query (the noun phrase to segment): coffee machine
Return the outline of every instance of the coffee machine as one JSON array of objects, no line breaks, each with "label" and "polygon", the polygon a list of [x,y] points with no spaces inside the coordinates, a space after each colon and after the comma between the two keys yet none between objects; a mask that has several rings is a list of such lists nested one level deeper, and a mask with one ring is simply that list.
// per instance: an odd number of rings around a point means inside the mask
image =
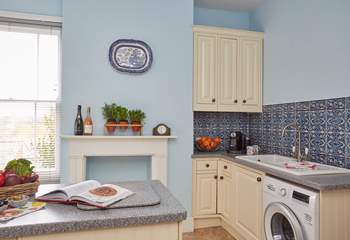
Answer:
[{"label": "coffee machine", "polygon": [[229,153],[238,154],[244,154],[246,150],[246,146],[249,145],[249,140],[243,133],[239,131],[234,131],[236,132],[231,132],[229,138],[229,147],[228,151]]}]

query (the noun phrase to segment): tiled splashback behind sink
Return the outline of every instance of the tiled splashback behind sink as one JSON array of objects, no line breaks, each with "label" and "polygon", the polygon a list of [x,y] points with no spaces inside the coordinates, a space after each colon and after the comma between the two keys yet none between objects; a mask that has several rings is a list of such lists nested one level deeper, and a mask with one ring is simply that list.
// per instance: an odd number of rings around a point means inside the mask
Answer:
[{"label": "tiled splashback behind sink", "polygon": [[263,106],[263,113],[252,113],[248,114],[236,113],[202,113],[196,112],[194,115],[194,136],[206,135],[221,136],[225,141],[225,145],[222,149],[226,148],[228,143],[228,133],[231,131],[241,131],[248,134],[253,144],[258,144],[264,153],[273,153],[290,156],[294,144],[295,130],[288,130],[284,138],[281,137],[283,127],[288,124],[296,121],[301,129],[301,138],[302,150],[307,146],[310,150],[311,160],[317,162],[335,166],[350,168],[350,98],[339,98],[333,99],[302,102],[270,105]]}]

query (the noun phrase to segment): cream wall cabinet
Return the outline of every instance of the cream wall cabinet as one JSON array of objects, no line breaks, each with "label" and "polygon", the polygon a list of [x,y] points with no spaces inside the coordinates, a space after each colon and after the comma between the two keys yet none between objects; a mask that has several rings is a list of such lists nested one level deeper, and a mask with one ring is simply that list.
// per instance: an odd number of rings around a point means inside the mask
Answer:
[{"label": "cream wall cabinet", "polygon": [[215,111],[238,112],[262,112],[262,47],[263,33],[202,26],[196,26],[193,28],[194,34],[194,69],[193,92],[193,111]]}]

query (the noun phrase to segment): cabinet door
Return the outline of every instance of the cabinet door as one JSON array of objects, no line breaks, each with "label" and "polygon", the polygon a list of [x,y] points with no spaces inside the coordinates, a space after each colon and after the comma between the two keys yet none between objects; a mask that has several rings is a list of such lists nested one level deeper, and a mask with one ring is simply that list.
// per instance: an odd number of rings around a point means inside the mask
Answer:
[{"label": "cabinet door", "polygon": [[216,173],[197,173],[196,176],[196,215],[205,215],[216,214],[217,212],[217,179]]},{"label": "cabinet door", "polygon": [[[225,218],[226,222],[232,226],[234,222],[234,188],[235,188],[232,174],[230,174],[226,171],[222,171],[222,167],[221,169],[220,167],[220,171],[218,183],[218,213],[221,214]],[[221,166],[227,165],[227,163],[222,163]]]},{"label": "cabinet door", "polygon": [[194,82],[193,91],[194,95],[193,104],[193,111],[217,111],[217,86],[216,82],[217,76],[216,77],[217,71],[216,67],[217,63],[217,39],[216,35],[204,34],[199,33],[195,33],[194,40]]},{"label": "cabinet door", "polygon": [[240,42],[241,48],[240,46],[241,52],[240,57],[241,65],[240,70],[241,68],[239,84],[240,94],[241,92],[240,100],[245,111],[260,112],[262,111],[262,53],[262,41],[253,39],[242,39]]},{"label": "cabinet door", "polygon": [[235,186],[235,191],[234,196],[235,200],[234,205],[235,215],[234,226],[239,233],[248,240],[262,240],[262,181],[261,183],[262,176],[256,172],[245,169],[246,168],[237,167],[234,174]]},{"label": "cabinet door", "polygon": [[230,36],[220,36],[218,39],[218,98],[219,102],[218,107],[219,111],[233,111],[237,110],[238,100],[238,91],[237,87],[238,73],[238,39],[234,37]]}]

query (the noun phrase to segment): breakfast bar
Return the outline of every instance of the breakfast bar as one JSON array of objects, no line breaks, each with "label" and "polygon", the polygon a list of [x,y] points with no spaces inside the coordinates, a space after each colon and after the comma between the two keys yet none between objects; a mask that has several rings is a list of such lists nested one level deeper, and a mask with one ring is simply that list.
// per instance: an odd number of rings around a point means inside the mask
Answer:
[{"label": "breakfast bar", "polygon": [[38,239],[42,240],[79,239],[89,240],[96,239],[131,239],[158,240],[162,239],[177,240],[181,239],[181,222],[186,219],[187,213],[183,206],[178,202],[162,183],[158,181],[149,181],[155,193],[160,197],[160,204],[146,207],[126,208],[102,210],[86,211],[80,210],[74,206],[50,203],[44,209],[28,215],[21,217],[0,225],[0,239],[10,239],[27,240]]}]

